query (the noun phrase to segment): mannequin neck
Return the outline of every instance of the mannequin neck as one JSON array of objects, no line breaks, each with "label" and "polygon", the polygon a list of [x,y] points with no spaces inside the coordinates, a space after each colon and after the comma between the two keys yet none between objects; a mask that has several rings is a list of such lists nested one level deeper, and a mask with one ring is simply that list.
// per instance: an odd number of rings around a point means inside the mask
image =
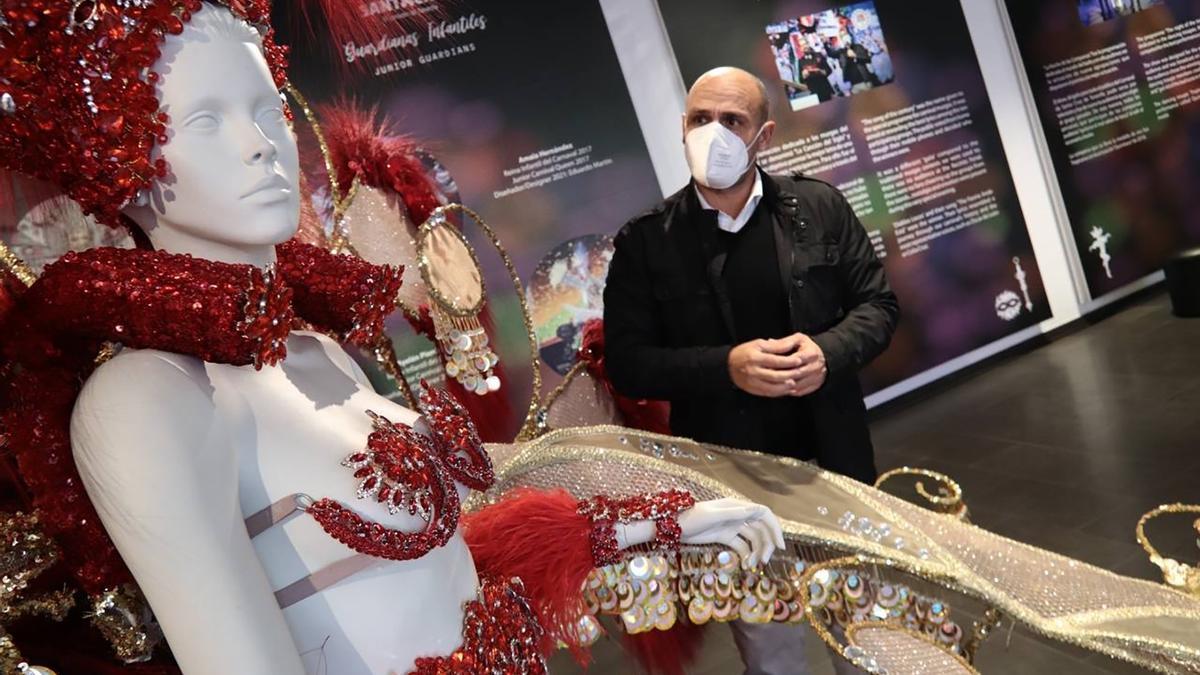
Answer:
[{"label": "mannequin neck", "polygon": [[746,205],[753,189],[758,170],[757,165],[752,163],[750,169],[733,185],[724,189],[714,189],[695,182],[696,187],[710,205],[730,217],[736,217]]},{"label": "mannequin neck", "polygon": [[276,263],[276,251],[274,243],[259,246],[239,245],[232,245],[197,237],[179,229],[162,227],[155,227],[146,233],[155,250],[178,254],[186,254],[198,258],[232,264],[246,264],[263,269]]}]

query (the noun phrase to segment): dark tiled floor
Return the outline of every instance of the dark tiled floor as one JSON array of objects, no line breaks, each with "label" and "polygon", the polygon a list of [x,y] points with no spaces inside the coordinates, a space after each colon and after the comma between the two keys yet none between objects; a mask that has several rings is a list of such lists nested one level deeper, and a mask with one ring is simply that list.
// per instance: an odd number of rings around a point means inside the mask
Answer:
[{"label": "dark tiled floor", "polygon": [[[1200,321],[1173,318],[1165,295],[1157,294],[1134,301],[1109,318],[1038,349],[1002,359],[936,390],[883,411],[872,424],[880,470],[903,465],[922,466],[948,473],[962,484],[974,521],[990,530],[1129,575],[1160,580],[1132,535],[1138,516],[1160,503],[1200,500]],[[981,672],[1059,675],[1142,672],[1109,659],[1032,638],[1020,630],[994,634],[979,652]],[[741,673],[727,629],[711,629],[696,675]],[[1200,554],[1185,520],[1152,525],[1151,536],[1164,553],[1194,562]],[[618,646],[610,643],[598,647],[592,673],[634,673]],[[813,648],[813,675],[832,673],[826,657]],[[567,659],[555,659],[555,674],[579,672]]]}]

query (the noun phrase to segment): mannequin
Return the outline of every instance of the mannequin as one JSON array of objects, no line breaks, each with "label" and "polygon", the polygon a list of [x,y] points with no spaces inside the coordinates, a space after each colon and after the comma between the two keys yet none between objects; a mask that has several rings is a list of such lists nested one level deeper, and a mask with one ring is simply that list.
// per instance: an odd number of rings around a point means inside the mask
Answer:
[{"label": "mannequin", "polygon": [[[462,643],[463,604],[475,598],[480,583],[461,533],[422,557],[398,562],[376,559],[364,570],[281,610],[275,592],[351,554],[310,518],[293,518],[250,539],[244,519],[292,495],[330,496],[371,521],[410,532],[421,529],[421,519],[354,496],[356,480],[338,463],[362,447],[371,429],[370,410],[397,424],[423,426],[417,415],[376,394],[348,355],[330,337],[297,330],[287,338],[287,359],[275,367],[232,366],[156,350],[124,350],[94,372],[77,400],[71,423],[72,446],[79,472],[104,525],[148,599],[184,673],[361,674],[407,672],[417,657],[448,655]],[[298,152],[256,31],[223,8],[207,5],[194,15],[181,34],[167,37],[157,66],[159,102],[170,117],[166,142],[157,149],[172,171],[125,211],[158,249],[218,261],[266,267],[274,262],[275,246],[296,234],[300,201]],[[733,547],[753,562],[767,559],[783,541],[778,522],[767,509],[736,499],[701,502],[678,517],[685,543],[718,543]],[[643,520],[617,529],[620,547],[648,542],[654,537],[654,523]]]}]

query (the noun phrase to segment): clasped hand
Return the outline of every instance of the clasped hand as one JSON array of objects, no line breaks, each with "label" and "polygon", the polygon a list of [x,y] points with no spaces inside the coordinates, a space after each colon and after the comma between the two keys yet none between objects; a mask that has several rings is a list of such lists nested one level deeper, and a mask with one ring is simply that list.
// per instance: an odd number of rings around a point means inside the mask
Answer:
[{"label": "clasped hand", "polygon": [[805,396],[817,390],[824,384],[828,372],[824,353],[814,340],[802,333],[797,333],[784,338],[753,340],[734,347],[728,357],[729,372],[734,383],[738,388],[753,395],[772,398],[787,396]]}]

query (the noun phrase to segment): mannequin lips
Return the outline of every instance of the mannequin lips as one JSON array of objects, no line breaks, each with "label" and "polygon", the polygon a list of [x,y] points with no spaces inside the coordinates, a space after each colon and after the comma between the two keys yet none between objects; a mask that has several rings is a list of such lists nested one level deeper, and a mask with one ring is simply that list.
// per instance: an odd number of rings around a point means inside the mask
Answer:
[{"label": "mannequin lips", "polygon": [[245,199],[252,196],[266,192],[274,192],[280,195],[285,195],[289,193],[292,187],[288,181],[278,174],[271,173],[254,185],[251,189],[242,195],[239,199]]}]

